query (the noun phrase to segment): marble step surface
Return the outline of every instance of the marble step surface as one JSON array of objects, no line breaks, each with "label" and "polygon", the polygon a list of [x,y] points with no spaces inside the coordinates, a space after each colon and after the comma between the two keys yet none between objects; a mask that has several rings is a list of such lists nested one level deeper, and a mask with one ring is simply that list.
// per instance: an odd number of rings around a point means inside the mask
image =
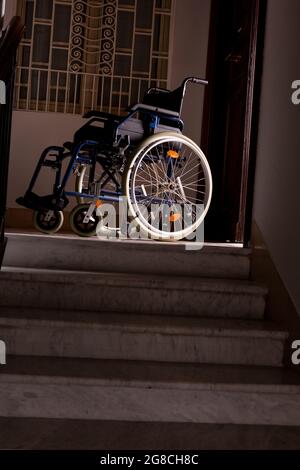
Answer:
[{"label": "marble step surface", "polygon": [[[247,450],[292,450],[299,449],[300,437],[300,427],[292,426],[248,425],[222,424],[205,424],[189,422],[184,423],[168,422],[102,421],[92,420],[25,418],[0,418],[0,445],[2,449],[19,450],[98,450],[110,451],[129,450],[179,450]],[[286,457],[281,453],[282,467],[286,467]],[[280,466],[278,455],[275,455],[279,466]]]},{"label": "marble step surface", "polygon": [[[294,426],[273,426],[251,425],[220,424],[178,423],[167,423],[124,421],[105,421],[66,419],[20,418],[0,418],[0,443],[1,449],[19,450],[98,450],[110,451],[115,450],[181,450],[277,450],[294,450],[300,448],[300,427]],[[286,464],[286,456],[281,454],[283,469]]]},{"label": "marble step surface", "polygon": [[247,281],[178,277],[141,274],[109,273],[100,273],[54,270],[48,270],[21,268],[6,268],[0,272],[0,306],[16,306],[67,310],[84,310],[96,312],[137,313],[163,315],[176,315],[254,319],[262,319],[264,315],[267,289]]},{"label": "marble step surface", "polygon": [[91,358],[98,359],[116,359],[175,362],[234,364],[273,366],[282,366],[284,344],[288,334],[271,326],[267,322],[223,319],[209,319],[125,314],[94,314],[87,312],[65,312],[46,310],[25,310],[1,309],[0,324],[1,338],[6,342],[7,354],[16,355],[26,355]]},{"label": "marble step surface", "polygon": [[6,366],[1,366],[0,375],[0,417],[98,420],[113,421],[199,423],[218,423],[222,424],[300,426],[300,385],[299,374],[275,368],[257,367],[183,364],[130,361],[103,361],[97,360],[24,357],[9,357]]},{"label": "marble step surface", "polygon": [[145,241],[141,240],[100,240],[95,237],[90,239],[83,239],[73,235],[46,235],[30,233],[25,234],[13,232],[7,233],[8,241],[4,259],[4,265],[8,266],[33,268],[96,271],[155,274],[225,278],[240,279],[248,279],[250,268],[250,250],[231,246],[216,246],[206,245],[201,249],[190,249],[202,247],[194,243]]}]

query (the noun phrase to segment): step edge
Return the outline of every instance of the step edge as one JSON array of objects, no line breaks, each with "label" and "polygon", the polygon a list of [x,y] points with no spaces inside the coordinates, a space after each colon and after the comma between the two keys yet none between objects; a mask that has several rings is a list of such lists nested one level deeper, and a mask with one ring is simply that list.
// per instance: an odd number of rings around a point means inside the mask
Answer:
[{"label": "step edge", "polygon": [[16,242],[21,240],[28,243],[33,239],[37,239],[43,243],[56,242],[56,240],[62,243],[68,243],[72,240],[72,243],[89,247],[98,242],[107,245],[117,246],[117,249],[129,248],[146,249],[157,251],[163,247],[165,252],[169,250],[173,252],[177,250],[180,253],[187,253],[191,252],[193,254],[197,251],[203,253],[214,253],[222,255],[233,255],[249,257],[252,252],[251,248],[244,248],[239,246],[235,247],[230,247],[204,244],[203,248],[199,250],[185,250],[186,245],[190,246],[194,244],[187,242],[188,243],[180,242],[183,244],[175,244],[172,242],[163,242],[155,241],[155,242],[139,240],[140,241],[128,240],[97,240],[95,239],[85,240],[81,238],[72,236],[59,236],[59,235],[48,237],[44,235],[34,234],[20,234],[12,232],[6,232],[6,235],[9,241]]},{"label": "step edge", "polygon": [[[0,317],[0,327],[17,328],[21,328],[28,329],[36,327],[43,328],[57,328],[90,329],[94,331],[97,329],[102,331],[118,331],[131,334],[135,333],[142,334],[159,334],[163,336],[209,337],[254,338],[278,340],[286,340],[290,334],[286,331],[265,329],[267,330],[251,329],[245,326],[245,330],[241,327],[209,327],[193,326],[187,327],[183,326],[155,325],[150,325],[126,324],[126,314],[124,314],[124,322],[117,323],[95,322],[88,322],[68,320],[34,319],[12,318]],[[242,322],[244,320],[237,320]]]},{"label": "step edge", "polygon": [[138,388],[149,389],[178,390],[201,391],[243,393],[266,393],[274,395],[278,394],[291,395],[299,395],[299,403],[300,401],[300,385],[288,384],[265,384],[251,383],[247,384],[233,383],[194,382],[180,381],[152,381],[133,379],[119,379],[115,378],[107,379],[103,378],[77,377],[66,377],[54,375],[39,375],[0,373],[0,386],[6,384],[10,384],[14,385],[25,384],[37,385],[71,386],[102,387],[111,387]]},{"label": "step edge", "polygon": [[[195,291],[222,293],[233,293],[266,296],[269,290],[266,286],[255,284],[248,280],[198,277],[167,276],[158,275],[156,280],[148,274],[134,273],[121,273],[80,271],[36,269],[32,268],[25,268],[21,271],[16,271],[16,268],[4,267],[0,273],[0,280],[8,281],[21,282],[54,283],[58,284],[75,285],[79,278],[82,283],[84,276],[84,285],[99,285],[131,288],[144,287],[154,290],[161,290],[165,288],[178,290]],[[133,281],[138,285],[131,285]]]}]

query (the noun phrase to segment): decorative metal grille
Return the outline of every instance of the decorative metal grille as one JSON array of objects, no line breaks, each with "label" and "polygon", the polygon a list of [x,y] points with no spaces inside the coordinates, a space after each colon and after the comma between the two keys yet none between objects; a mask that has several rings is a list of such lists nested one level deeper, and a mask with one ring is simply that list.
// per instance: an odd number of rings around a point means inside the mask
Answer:
[{"label": "decorative metal grille", "polygon": [[16,76],[15,109],[82,114],[91,108],[108,112],[121,113],[132,103],[140,101],[146,89],[151,86],[167,87],[172,0],[19,0],[18,8],[26,23],[26,31],[20,47]]},{"label": "decorative metal grille", "polygon": [[86,2],[77,0],[73,2],[71,20],[71,45],[69,63],[69,70],[74,72],[83,71],[89,68],[91,72],[98,74],[111,75],[112,71],[115,48],[116,26],[117,0],[102,0]]}]

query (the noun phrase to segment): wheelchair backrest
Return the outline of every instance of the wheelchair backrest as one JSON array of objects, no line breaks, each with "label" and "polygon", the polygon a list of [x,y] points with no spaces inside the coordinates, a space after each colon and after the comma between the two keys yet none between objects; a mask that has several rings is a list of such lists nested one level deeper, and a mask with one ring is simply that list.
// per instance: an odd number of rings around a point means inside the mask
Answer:
[{"label": "wheelchair backrest", "polygon": [[147,105],[154,106],[159,108],[176,112],[180,115],[181,111],[184,94],[184,89],[182,85],[174,90],[170,91],[158,88],[150,88],[144,95],[142,103]]},{"label": "wheelchair backrest", "polygon": [[154,87],[148,89],[144,96],[142,103],[148,105],[178,113],[180,118],[184,98],[187,85],[189,82],[197,84],[206,85],[209,83],[206,80],[195,77],[188,77],[183,80],[181,85],[176,89],[172,91],[165,89]]}]

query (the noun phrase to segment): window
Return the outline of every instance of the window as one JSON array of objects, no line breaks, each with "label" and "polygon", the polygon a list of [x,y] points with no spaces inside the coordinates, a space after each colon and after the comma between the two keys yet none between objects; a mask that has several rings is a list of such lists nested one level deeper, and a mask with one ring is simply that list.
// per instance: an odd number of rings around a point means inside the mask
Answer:
[{"label": "window", "polygon": [[168,80],[170,27],[172,11],[172,0],[18,0],[19,14],[25,19],[26,31],[19,50],[16,78],[15,109],[82,114],[91,108],[103,111],[122,113],[132,103],[139,101],[147,88],[153,86],[167,87]]}]

